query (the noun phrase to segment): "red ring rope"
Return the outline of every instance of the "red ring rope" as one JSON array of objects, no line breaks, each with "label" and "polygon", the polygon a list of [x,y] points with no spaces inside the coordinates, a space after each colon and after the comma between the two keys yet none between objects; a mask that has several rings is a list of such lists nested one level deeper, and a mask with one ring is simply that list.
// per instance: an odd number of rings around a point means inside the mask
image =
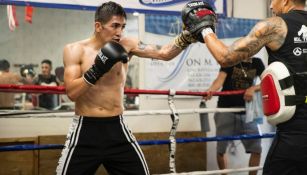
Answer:
[{"label": "red ring rope", "polygon": [[[60,94],[65,94],[65,87],[63,86],[49,86],[29,85],[21,85],[5,84],[1,84],[0,87],[0,92],[6,92],[25,93],[39,93]],[[170,94],[170,90],[154,90],[134,89],[125,89],[125,94],[151,94],[164,95],[168,95]],[[246,91],[244,90],[235,90],[231,91],[215,92],[210,92],[213,96],[235,95],[243,94]],[[181,91],[176,91],[175,95],[179,95],[200,96],[204,96],[208,94],[209,92],[201,92]]]}]

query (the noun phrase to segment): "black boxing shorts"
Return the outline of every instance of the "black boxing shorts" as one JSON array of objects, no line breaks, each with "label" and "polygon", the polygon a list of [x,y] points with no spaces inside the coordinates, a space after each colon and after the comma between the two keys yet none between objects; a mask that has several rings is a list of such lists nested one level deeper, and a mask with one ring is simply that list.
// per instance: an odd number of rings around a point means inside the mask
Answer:
[{"label": "black boxing shorts", "polygon": [[56,175],[75,175],[94,174],[100,165],[103,164],[108,173],[114,175],[149,175],[149,171],[143,154],[135,138],[124,122],[121,114],[120,116],[108,117],[95,117],[77,116],[73,118],[73,121],[68,133],[64,148],[56,170]]}]

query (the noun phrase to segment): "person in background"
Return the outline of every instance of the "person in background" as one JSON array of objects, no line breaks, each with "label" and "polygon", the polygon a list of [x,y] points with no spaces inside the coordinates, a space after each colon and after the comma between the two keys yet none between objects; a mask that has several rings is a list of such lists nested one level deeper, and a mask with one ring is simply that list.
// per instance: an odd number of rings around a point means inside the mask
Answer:
[{"label": "person in background", "polygon": [[[17,74],[10,71],[10,63],[5,59],[1,59],[0,62],[0,84],[19,84],[21,81],[21,77]],[[15,93],[5,92],[0,92],[0,109],[14,109],[15,101]]]},{"label": "person in background", "polygon": [[59,84],[60,86],[64,85],[64,67],[62,66],[58,67],[55,69],[55,75],[58,80],[59,80]]},{"label": "person in background", "polygon": [[[125,109],[128,110],[137,109],[136,100],[137,95],[135,94],[125,94]],[[133,88],[133,85],[131,76],[128,73],[127,76],[125,85],[125,89],[129,89]]]},{"label": "person in background", "polygon": [[[222,91],[239,90],[246,89],[245,93],[241,95],[237,95],[219,96],[217,108],[245,108],[245,101],[252,101],[254,93],[260,90],[260,85],[253,85],[254,80],[256,77],[260,77],[261,73],[263,72],[265,67],[261,59],[255,57],[249,61],[244,61],[234,66],[229,67],[225,68],[221,68],[219,74],[207,91],[209,94],[208,96],[204,96],[205,100],[209,100],[212,96],[209,92],[214,92],[220,90],[222,87]],[[246,122],[246,117],[245,112],[229,112],[225,113],[215,113],[214,117],[216,128],[216,136],[229,136],[233,135],[254,134],[259,134],[257,123],[253,121],[251,122]],[[245,148],[246,152],[251,154],[249,164],[250,167],[258,166],[260,161],[261,151],[261,139],[253,139],[251,140],[241,140]],[[229,141],[218,141],[217,144],[217,162],[220,169],[227,169],[227,158],[225,154]],[[258,171],[252,171],[248,174],[252,175],[256,175]]]},{"label": "person in background", "polygon": [[[61,110],[72,111],[74,108],[74,106],[72,102],[68,97],[67,94],[62,94],[58,95],[60,96],[60,106],[59,106],[55,109]],[[60,66],[56,68],[55,69],[55,75],[59,81],[60,81],[59,86],[64,86],[64,66]]]},{"label": "person in background", "polygon": [[[48,59],[44,59],[41,63],[41,74],[40,74],[33,79],[33,84],[37,85],[48,86],[57,86],[61,83],[60,82],[57,77],[53,74],[51,73],[52,69],[52,62]],[[58,95],[50,94],[43,94],[45,93],[37,95],[35,94],[32,95],[33,100],[37,99],[38,100],[37,105],[38,103],[38,107],[43,108],[50,110],[51,110],[58,106],[59,104],[59,97]]]}]

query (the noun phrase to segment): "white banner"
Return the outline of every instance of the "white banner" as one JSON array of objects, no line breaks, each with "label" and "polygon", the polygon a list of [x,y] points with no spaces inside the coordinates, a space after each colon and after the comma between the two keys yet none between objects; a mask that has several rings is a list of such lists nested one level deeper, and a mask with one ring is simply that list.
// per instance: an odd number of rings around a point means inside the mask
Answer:
[{"label": "white banner", "polygon": [[[207,48],[203,43],[196,43],[189,46],[185,51],[175,58],[169,62],[153,60],[145,60],[145,66],[144,89],[160,89],[162,90],[171,89],[189,91],[204,91],[208,89],[212,83],[216,78],[220,68],[219,64],[215,60]],[[146,33],[146,43],[151,43],[156,40],[153,38],[159,38],[160,44],[162,40],[163,36],[158,37],[151,34]],[[266,54],[265,49],[262,49],[256,56],[264,60],[267,58]],[[233,43],[237,38],[232,38],[221,40],[227,45]],[[266,61],[263,62],[266,64]]]},{"label": "white banner", "polygon": [[[124,0],[126,1],[120,0],[112,0],[122,5],[125,9],[139,11],[150,11],[173,12],[180,12],[182,8],[189,0],[158,0],[160,1],[154,0]],[[71,7],[68,5],[77,6],[90,6],[96,7],[100,5],[104,2],[108,2],[110,0],[26,0],[28,1],[20,0],[11,1],[9,0],[2,0],[1,4],[2,3],[11,3],[9,4],[16,2],[20,4],[22,3],[39,6],[47,7],[70,8],[74,8],[75,10],[75,7]],[[208,0],[211,1],[215,1],[216,12],[220,14],[223,14],[224,5],[226,2],[226,0]]]},{"label": "white banner", "polygon": [[205,91],[211,84],[216,77],[220,67],[218,64],[209,52],[205,45],[201,43],[196,43],[187,48],[184,52],[171,61],[167,62],[154,60],[146,60],[145,67],[145,89],[171,89],[189,91]]}]

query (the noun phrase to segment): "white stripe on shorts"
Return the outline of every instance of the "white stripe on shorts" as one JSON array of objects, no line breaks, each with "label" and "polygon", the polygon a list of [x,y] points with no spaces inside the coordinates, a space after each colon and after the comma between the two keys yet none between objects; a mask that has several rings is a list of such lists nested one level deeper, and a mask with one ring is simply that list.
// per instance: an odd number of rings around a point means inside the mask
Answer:
[{"label": "white stripe on shorts", "polygon": [[150,175],[149,170],[142,151],[135,138],[131,133],[129,129],[125,123],[122,115],[120,115],[120,122],[124,133],[127,139],[131,144],[135,150],[139,157],[141,161],[146,174],[146,175]]},{"label": "white stripe on shorts", "polygon": [[[79,138],[79,134],[82,127],[83,117],[81,116],[77,116],[73,117],[73,120],[68,132],[66,141],[64,147],[62,151],[61,157],[59,160],[58,165],[56,170],[56,174],[59,175],[65,175],[67,171],[68,166],[72,155]],[[70,137],[74,136],[73,137],[73,138]]]}]

